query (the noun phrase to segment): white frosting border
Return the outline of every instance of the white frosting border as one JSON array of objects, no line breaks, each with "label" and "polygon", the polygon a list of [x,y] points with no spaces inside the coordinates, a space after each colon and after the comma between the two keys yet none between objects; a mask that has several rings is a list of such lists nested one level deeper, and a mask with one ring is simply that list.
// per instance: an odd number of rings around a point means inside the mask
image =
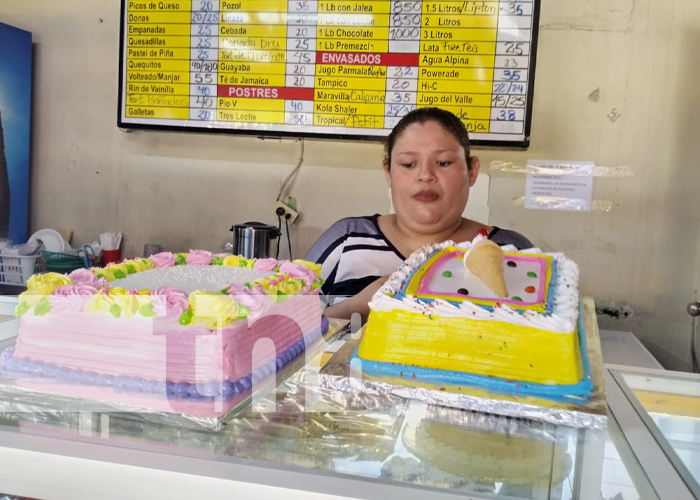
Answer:
[{"label": "white frosting border", "polygon": [[544,253],[538,248],[519,250],[513,245],[501,246],[503,252],[512,252],[548,255],[557,265],[557,279],[554,283],[551,314],[544,314],[531,310],[519,311],[506,304],[494,307],[493,312],[468,301],[463,301],[459,307],[439,298],[432,303],[422,303],[414,296],[407,296],[401,300],[395,298],[404,280],[423,264],[433,252],[442,250],[449,246],[467,250],[480,240],[478,236],[473,242],[456,243],[450,240],[442,243],[425,245],[414,252],[373,296],[369,304],[371,311],[384,311],[403,310],[421,314],[469,319],[498,321],[545,330],[557,333],[571,334],[576,328],[579,314],[579,272],[578,265],[561,253]]}]

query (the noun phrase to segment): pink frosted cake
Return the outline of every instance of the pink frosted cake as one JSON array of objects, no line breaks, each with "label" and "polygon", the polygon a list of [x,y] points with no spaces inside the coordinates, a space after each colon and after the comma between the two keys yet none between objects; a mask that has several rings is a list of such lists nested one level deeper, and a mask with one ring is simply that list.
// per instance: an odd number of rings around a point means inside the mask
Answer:
[{"label": "pink frosted cake", "polygon": [[86,385],[115,387],[135,392],[156,393],[185,397],[231,396],[248,390],[256,378],[271,374],[293,359],[311,342],[320,337],[327,322],[322,324],[321,306],[318,296],[320,266],[303,261],[251,260],[236,256],[215,255],[204,251],[193,251],[188,254],[161,253],[146,259],[135,259],[106,267],[75,271],[68,276],[53,273],[32,276],[17,308],[21,323],[16,348],[3,352],[0,361],[5,370],[28,373]]}]

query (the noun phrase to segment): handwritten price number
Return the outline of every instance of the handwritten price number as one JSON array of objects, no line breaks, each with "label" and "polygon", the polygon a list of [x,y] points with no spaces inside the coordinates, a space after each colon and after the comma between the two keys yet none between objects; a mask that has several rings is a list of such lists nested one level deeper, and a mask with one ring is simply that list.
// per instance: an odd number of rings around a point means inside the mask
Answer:
[{"label": "handwritten price number", "polygon": [[525,85],[521,83],[496,83],[494,86],[494,94],[525,94]]},{"label": "handwritten price number", "polygon": [[508,102],[507,107],[511,107],[524,108],[526,103],[525,98],[524,96],[515,96],[511,95]]},{"label": "handwritten price number", "polygon": [[522,55],[524,54],[523,47],[523,43],[508,42],[507,41],[505,45],[506,47],[506,54],[511,55]]},{"label": "handwritten price number", "polygon": [[508,95],[500,94],[493,97],[492,102],[492,106],[498,108],[524,108],[526,103],[524,96],[520,96]]},{"label": "handwritten price number", "polygon": [[204,12],[210,12],[214,10],[214,2],[212,1],[200,1],[199,4],[199,8],[194,10],[196,10]]},{"label": "handwritten price number", "polygon": [[501,110],[499,115],[497,117],[497,121],[515,121],[517,116],[515,111],[513,110],[505,111],[507,110]]},{"label": "handwritten price number", "polygon": [[192,71],[213,72],[218,71],[218,62],[192,61],[191,66],[192,64]]},{"label": "handwritten price number", "polygon": [[418,38],[420,34],[420,29],[416,27],[414,28],[410,28],[396,29],[394,28],[390,29],[390,39],[394,40],[399,39],[411,39]]},{"label": "handwritten price number", "polygon": [[395,1],[392,5],[392,12],[395,14],[401,14],[406,12],[408,13],[417,12],[421,12],[421,2],[407,2]]},{"label": "handwritten price number", "polygon": [[411,98],[411,93],[404,93],[394,92],[392,98],[391,97],[392,102],[397,103],[406,103],[410,102]]},{"label": "handwritten price number", "polygon": [[523,7],[515,2],[511,2],[511,3],[506,4],[505,9],[507,14],[513,15],[520,16],[524,15]]},{"label": "handwritten price number", "polygon": [[421,14],[407,15],[403,15],[397,14],[393,16],[392,21],[393,26],[398,28],[400,27],[407,26],[411,27],[416,26],[420,26],[421,20]]},{"label": "handwritten price number", "polygon": [[212,107],[214,103],[213,98],[209,97],[201,96],[196,96],[196,99],[195,104],[199,106],[200,104],[202,108],[210,108]]},{"label": "handwritten price number", "polygon": [[210,73],[195,73],[194,75],[194,79],[196,84],[213,84],[214,82],[214,78],[212,74]]},{"label": "handwritten price number", "polygon": [[306,27],[302,28],[296,28],[296,37],[307,37],[308,35],[308,28],[304,28]]},{"label": "handwritten price number", "polygon": [[401,117],[416,109],[416,105],[402,105],[388,104],[387,115],[391,117]]},{"label": "handwritten price number", "polygon": [[508,81],[519,80],[521,79],[521,70],[503,70],[503,79]]},{"label": "handwritten price number", "polygon": [[295,76],[293,80],[293,84],[292,85],[296,87],[302,87],[304,86],[306,82],[305,77],[301,77]]},{"label": "handwritten price number", "polygon": [[211,93],[211,89],[208,87],[202,86],[198,86],[197,89],[197,93],[203,96],[209,96]]},{"label": "handwritten price number", "polygon": [[198,31],[197,35],[200,36],[211,36],[212,34],[212,30],[210,25],[205,25],[201,24],[203,25],[198,25]]},{"label": "handwritten price number", "polygon": [[508,102],[508,96],[506,95],[497,95],[493,97],[492,102],[492,106],[497,108],[506,107]]},{"label": "handwritten price number", "polygon": [[410,77],[414,76],[414,68],[409,66],[407,67],[397,67],[394,69],[394,73],[393,77],[395,78]]},{"label": "handwritten price number", "polygon": [[294,124],[297,125],[305,125],[309,122],[308,121],[307,115],[303,114],[298,114],[294,115]]},{"label": "handwritten price number", "polygon": [[210,120],[211,118],[211,111],[205,110],[200,110],[197,116],[197,119],[202,120]]},{"label": "handwritten price number", "polygon": [[209,50],[207,50],[199,49],[197,55],[197,59],[201,61],[203,61],[211,59]]},{"label": "handwritten price number", "polygon": [[307,12],[310,10],[309,3],[304,1],[295,1],[297,2],[293,2],[293,10],[297,12]]},{"label": "handwritten price number", "polygon": [[299,101],[291,101],[291,106],[294,111],[299,112],[303,111],[304,107],[304,103]]},{"label": "handwritten price number", "polygon": [[299,63],[304,64],[309,64],[312,62],[310,53],[304,52],[294,52],[292,55],[293,60],[294,60]]},{"label": "handwritten price number", "polygon": [[192,14],[192,24],[217,24],[219,21],[218,14],[213,12],[196,12]]},{"label": "handwritten price number", "polygon": [[309,40],[307,39],[296,39],[294,49],[297,50],[309,50],[310,46],[309,45]]},{"label": "handwritten price number", "polygon": [[392,90],[405,90],[409,88],[410,87],[410,83],[409,81],[401,80],[393,80],[391,87]]}]

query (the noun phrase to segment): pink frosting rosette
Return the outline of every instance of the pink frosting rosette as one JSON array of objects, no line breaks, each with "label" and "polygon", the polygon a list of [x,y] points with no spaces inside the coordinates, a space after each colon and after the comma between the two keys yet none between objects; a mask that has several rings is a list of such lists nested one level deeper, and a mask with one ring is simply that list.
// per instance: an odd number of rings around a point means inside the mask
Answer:
[{"label": "pink frosting rosette", "polygon": [[254,270],[263,271],[273,271],[278,264],[278,260],[269,258],[267,259],[260,259],[255,262],[254,266]]},{"label": "pink frosting rosette", "polygon": [[297,264],[290,262],[284,262],[280,268],[280,272],[287,274],[291,277],[297,279],[302,280],[307,286],[311,286],[317,279],[316,274],[303,265]]},{"label": "pink frosting rosette", "polygon": [[107,280],[103,278],[99,278],[92,272],[86,269],[80,269],[72,272],[69,276],[73,282],[77,285],[84,284],[93,286],[99,289],[107,286]]},{"label": "pink frosting rosette", "polygon": [[52,310],[56,312],[81,312],[83,308],[89,304],[93,296],[99,292],[98,288],[93,285],[84,283],[73,285],[64,285],[53,291],[49,300]]},{"label": "pink frosting rosette", "polygon": [[248,320],[249,324],[269,310],[272,304],[269,295],[259,286],[251,290],[241,285],[233,284],[226,293],[234,298],[235,302],[249,309],[250,313]]},{"label": "pink frosting rosette", "polygon": [[159,287],[152,294],[156,308],[156,314],[162,313],[162,307],[165,306],[166,316],[167,318],[180,317],[183,311],[189,308],[188,296],[185,292],[175,287]]},{"label": "pink frosting rosette", "polygon": [[163,252],[150,256],[149,258],[156,268],[174,267],[176,259],[175,255],[170,252]]},{"label": "pink frosting rosette", "polygon": [[213,253],[208,251],[202,250],[192,250],[186,258],[187,265],[210,265],[214,257]]}]

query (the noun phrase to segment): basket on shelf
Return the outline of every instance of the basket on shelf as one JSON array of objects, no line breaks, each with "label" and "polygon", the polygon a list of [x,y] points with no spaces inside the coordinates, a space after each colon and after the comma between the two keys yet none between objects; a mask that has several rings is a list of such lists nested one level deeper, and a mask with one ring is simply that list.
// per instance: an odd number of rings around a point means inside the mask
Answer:
[{"label": "basket on shelf", "polygon": [[5,285],[18,285],[23,286],[33,274],[38,274],[45,273],[47,269],[47,264],[43,256],[39,255],[24,256],[14,255],[0,255],[0,284]]},{"label": "basket on shelf", "polygon": [[51,272],[66,274],[86,266],[84,259],[76,253],[76,254],[42,251],[43,258],[46,262],[47,269]]}]

